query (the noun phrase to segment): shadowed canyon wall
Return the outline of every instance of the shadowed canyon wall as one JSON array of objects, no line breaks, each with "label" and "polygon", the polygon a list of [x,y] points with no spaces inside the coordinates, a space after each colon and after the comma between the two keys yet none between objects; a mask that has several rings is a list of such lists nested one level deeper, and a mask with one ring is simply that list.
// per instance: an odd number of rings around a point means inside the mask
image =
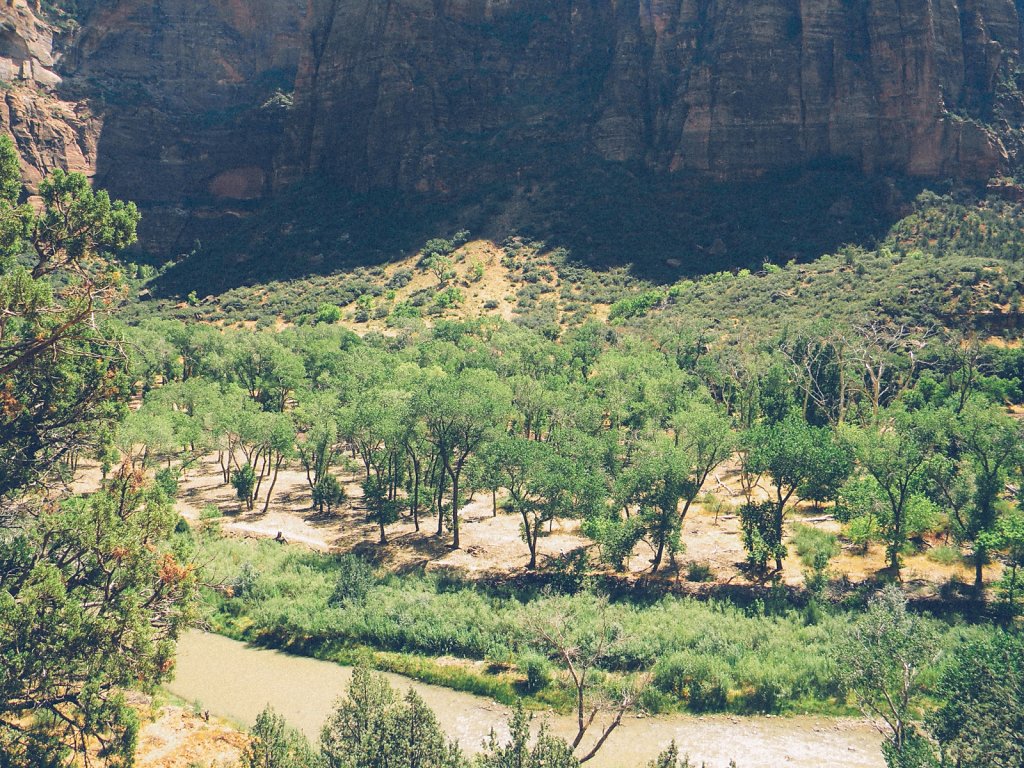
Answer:
[{"label": "shadowed canyon wall", "polygon": [[1019,67],[1024,0],[419,0],[80,0],[63,16],[44,13],[37,0],[0,0],[0,129],[16,137],[30,182],[56,165],[87,171],[117,196],[138,200],[145,213],[145,247],[172,255],[190,248],[192,240],[247,215],[272,191],[313,175],[354,190],[382,189],[448,195],[485,185],[555,176],[565,162],[612,162],[664,175],[721,181],[750,179],[817,162],[844,161],[874,176],[910,176],[981,181],[1016,168],[1024,114]]},{"label": "shadowed canyon wall", "polygon": [[318,170],[362,185],[443,191],[467,178],[486,176],[490,170],[518,171],[522,161],[508,147],[543,153],[544,148],[569,147],[607,160],[639,162],[658,172],[690,172],[718,179],[744,178],[823,159],[849,159],[867,172],[984,180],[1008,166],[1017,147],[1008,145],[999,110],[1020,109],[1012,79],[1021,45],[1021,22],[1013,0],[644,0],[314,0],[297,86],[292,145],[295,160],[284,179]]}]

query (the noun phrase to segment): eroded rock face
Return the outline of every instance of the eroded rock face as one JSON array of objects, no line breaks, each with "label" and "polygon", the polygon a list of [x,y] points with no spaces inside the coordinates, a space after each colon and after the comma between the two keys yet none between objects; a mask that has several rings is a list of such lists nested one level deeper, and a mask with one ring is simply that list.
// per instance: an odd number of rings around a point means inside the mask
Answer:
[{"label": "eroded rock face", "polygon": [[97,3],[82,19],[82,28],[62,66],[66,78],[95,102],[104,119],[96,181],[121,197],[138,201],[144,215],[140,235],[148,249],[188,250],[197,236],[240,214],[237,205],[263,197],[274,154],[279,147],[286,100],[274,94],[291,92],[298,64],[305,0],[160,0],[109,0]]},{"label": "eroded rock face", "polygon": [[532,161],[547,165],[562,152],[590,153],[605,160],[639,162],[656,171],[692,173],[717,179],[741,178],[824,159],[849,159],[867,172],[986,179],[1014,161],[994,113],[1003,80],[1013,71],[1021,45],[1021,21],[1014,0],[515,0],[311,0],[310,37],[298,75],[291,161],[279,170],[282,181],[319,171],[360,186],[444,191],[469,179],[517,172]]},{"label": "eroded rock face", "polygon": [[141,235],[146,249],[172,256],[249,210],[274,189],[314,173],[355,189],[379,188],[447,194],[490,182],[528,182],[585,158],[642,166],[654,172],[721,180],[745,179],[820,161],[846,160],[869,174],[984,180],[1014,167],[1024,152],[1024,76],[1014,77],[1021,49],[1023,0],[209,0],[78,0],[78,23],[58,34],[36,0],[0,0],[0,129],[16,137],[30,184],[56,166],[85,171],[118,197],[137,200],[145,213]]},{"label": "eroded rock face", "polygon": [[59,167],[93,176],[96,166],[97,142],[102,124],[85,103],[60,98],[57,89],[62,80],[55,70],[59,56],[56,51],[54,27],[40,18],[37,5],[23,0],[0,0],[0,131],[13,139],[22,159],[23,180],[31,192],[46,174]]}]

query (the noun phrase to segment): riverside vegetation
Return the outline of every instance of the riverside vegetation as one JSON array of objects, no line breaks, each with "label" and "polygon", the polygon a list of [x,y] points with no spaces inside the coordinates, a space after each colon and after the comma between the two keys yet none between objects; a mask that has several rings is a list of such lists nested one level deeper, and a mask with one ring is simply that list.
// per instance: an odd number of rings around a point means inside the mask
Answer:
[{"label": "riverside vegetation", "polygon": [[[63,765],[86,756],[114,765],[131,762],[139,722],[124,693],[152,689],[171,674],[176,634],[202,615],[217,631],[306,654],[395,671],[526,705],[555,707],[579,717],[575,740],[530,735],[529,715],[517,710],[507,744],[494,738],[478,764],[569,766],[588,761],[632,710],[863,713],[879,725],[889,766],[1021,765],[1020,567],[1024,560],[1024,433],[1013,414],[1024,398],[1015,329],[1020,310],[1019,205],[927,197],[875,252],[852,248],[810,264],[717,274],[665,288],[619,280],[598,317],[586,292],[601,282],[537,245],[508,240],[502,268],[536,291],[509,317],[465,312],[463,291],[486,278],[487,264],[467,259],[467,233],[426,243],[402,279],[431,281],[431,298],[418,305],[372,286],[284,314],[274,299],[253,327],[237,328],[196,308],[213,305],[193,294],[176,306],[138,301],[147,272],[115,259],[133,239],[138,214],[72,175],[57,173],[42,189],[42,209],[20,205],[15,154],[0,142],[0,490],[5,500],[0,537],[0,766]],[[247,766],[463,765],[466,761],[416,696],[402,698],[362,669],[314,751],[270,711],[260,717],[243,760]],[[281,472],[297,468],[305,477],[304,499],[327,521],[351,503],[339,475],[360,473],[360,508],[376,533],[357,554],[326,554],[221,536],[216,506],[189,524],[172,511],[185,473],[211,455],[241,508],[257,516],[275,508]],[[477,494],[520,523],[522,573],[476,581],[447,572],[389,572],[372,564],[397,524],[412,526],[418,541],[459,548],[462,507]],[[682,572],[701,579],[701,563],[686,563],[685,521],[707,504],[708,479],[728,464],[739,477],[743,584],[698,595],[677,594]],[[942,546],[941,558],[971,563],[974,583],[937,584],[932,598],[910,602],[900,584],[906,558]],[[885,567],[857,584],[833,565],[840,550],[863,551],[883,546]],[[556,521],[576,521],[587,544],[560,558],[545,557],[540,546]],[[101,465],[101,490],[76,497],[63,486],[87,460]],[[796,557],[805,571],[801,588],[782,583],[783,565]],[[838,534],[810,525],[816,514],[839,522]],[[656,765],[686,765],[672,744]],[[647,557],[640,584],[628,566]],[[383,326],[358,335],[376,313]],[[212,322],[182,322],[183,311]]]}]

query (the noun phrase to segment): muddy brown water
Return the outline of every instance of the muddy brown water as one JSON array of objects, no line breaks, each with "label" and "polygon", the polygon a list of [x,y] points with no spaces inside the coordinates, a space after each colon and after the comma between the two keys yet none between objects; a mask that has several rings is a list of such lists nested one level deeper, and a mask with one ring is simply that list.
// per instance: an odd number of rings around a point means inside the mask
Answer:
[{"label": "muddy brown water", "polygon": [[[672,715],[643,718],[626,718],[589,765],[598,768],[641,768],[673,739],[698,766],[703,762],[710,768],[726,768],[732,758],[739,768],[882,768],[878,733],[863,721],[814,717],[757,717]],[[225,637],[192,630],[180,640],[175,680],[166,687],[174,694],[218,715],[249,726],[267,704],[316,742],[320,728],[350,679],[351,669],[335,664],[254,647]],[[477,752],[493,727],[500,736],[508,735],[504,725],[509,713],[508,708],[482,697],[424,684],[396,675],[386,675],[400,692],[412,686],[435,712],[444,728],[468,752]],[[574,720],[564,716],[538,715],[548,718],[554,732],[565,737],[574,733]]]}]

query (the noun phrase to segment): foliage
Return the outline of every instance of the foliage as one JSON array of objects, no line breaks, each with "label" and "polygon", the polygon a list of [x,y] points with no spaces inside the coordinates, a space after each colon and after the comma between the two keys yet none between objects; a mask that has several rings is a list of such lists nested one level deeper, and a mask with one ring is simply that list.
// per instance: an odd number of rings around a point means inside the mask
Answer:
[{"label": "foliage", "polygon": [[[679,750],[674,740],[672,740],[669,745],[653,760],[648,763],[647,768],[697,768],[690,760],[688,756],[680,756]],[[735,761],[730,761],[729,768],[736,768]],[[704,763],[701,768],[705,768]]]},{"label": "foliage", "polygon": [[339,507],[346,500],[346,494],[344,488],[338,479],[329,474],[323,474],[312,489],[312,503],[323,513],[331,514],[333,510]]},{"label": "foliage", "polygon": [[782,528],[781,522],[778,518],[778,505],[773,501],[744,503],[739,509],[744,546],[747,552],[748,563],[756,570],[762,572],[766,569],[768,562],[774,558],[778,564],[786,553],[786,548],[781,536]]},{"label": "foliage", "polygon": [[421,766],[425,768],[461,768],[464,762],[458,747],[444,735],[433,713],[412,689],[400,700],[384,678],[357,666],[346,694],[323,727],[321,735],[321,755],[327,768],[375,768],[379,766]]},{"label": "foliage", "polygon": [[909,612],[906,597],[895,587],[889,586],[871,600],[866,612],[853,623],[838,653],[837,660],[844,683],[865,715],[873,719],[886,738],[890,765],[897,765],[906,751],[916,749],[912,709],[915,698],[921,694],[921,675],[936,659],[938,652],[938,639],[934,626],[926,620]]},{"label": "foliage", "polygon": [[328,601],[328,605],[337,606],[362,603],[376,584],[376,579],[373,567],[363,559],[355,555],[341,555],[336,561],[337,580],[333,591]]},{"label": "foliage", "polygon": [[478,759],[476,768],[578,768],[580,761],[574,756],[572,747],[563,740],[550,734],[546,724],[542,723],[536,735],[531,738],[530,725],[533,718],[532,714],[528,716],[520,703],[515,709],[509,724],[510,737],[507,743],[502,744],[492,729],[483,753]]},{"label": "foliage", "polygon": [[122,467],[101,492],[32,510],[17,529],[5,529],[0,538],[0,744],[10,766],[33,765],[43,758],[63,762],[66,750],[82,751],[87,743],[99,743],[111,758],[131,759],[139,723],[124,694],[133,689],[152,691],[173,669],[174,641],[191,616],[197,581],[187,540],[173,534],[178,519],[170,500],[158,486],[147,484],[141,474]]},{"label": "foliage", "polygon": [[998,633],[978,643],[964,644],[944,667],[937,688],[943,704],[928,717],[929,728],[939,744],[944,761],[965,768],[1010,768],[1024,763],[1024,643],[1019,635]]},{"label": "foliage", "polygon": [[0,498],[12,496],[62,461],[69,461],[121,414],[126,386],[126,353],[122,341],[103,317],[122,289],[122,276],[110,255],[133,243],[139,217],[134,205],[111,201],[105,192],[92,190],[84,176],[56,171],[39,184],[40,209],[18,204],[20,173],[16,152],[8,137],[0,137],[0,410]]},{"label": "foliage", "polygon": [[750,503],[740,512],[744,522],[745,541],[752,564],[763,570],[768,559],[774,557],[777,570],[781,570],[786,551],[783,541],[783,523],[786,505],[801,486],[806,486],[813,477],[831,475],[831,485],[837,480],[832,469],[837,463],[849,472],[850,462],[839,457],[845,454],[845,449],[828,429],[812,427],[793,414],[776,423],[760,425],[752,429],[747,436],[748,449],[745,455],[745,471],[756,475],[767,474],[771,479],[775,489],[775,500],[771,509],[762,504]]},{"label": "foliage", "polygon": [[[437,577],[391,577],[375,583],[362,601],[348,600],[343,608],[328,605],[340,579],[337,558],[263,542],[217,539],[204,543],[208,565],[202,581],[215,584],[234,581],[243,562],[257,564],[259,601],[206,592],[214,626],[238,638],[333,657],[339,648],[364,646],[395,653],[487,659],[499,647],[514,655],[540,650],[529,637],[525,612],[559,608],[559,601],[522,605],[531,595],[490,595],[482,586],[445,584]],[[605,608],[607,624],[622,627],[622,638],[601,664],[603,672],[616,674],[649,668],[654,660],[687,653],[684,670],[699,666],[719,670],[730,686],[724,708],[730,711],[780,711],[833,707],[840,683],[830,659],[853,614],[827,615],[811,626],[797,609],[766,616],[720,601],[667,596],[645,606],[616,601]]]},{"label": "foliage", "polygon": [[247,509],[252,509],[254,505],[254,495],[257,483],[256,474],[251,464],[247,463],[234,471],[231,476],[231,483],[236,493],[238,500],[244,503]]},{"label": "foliage", "polygon": [[241,756],[241,768],[313,768],[316,763],[316,757],[311,747],[303,736],[287,726],[283,718],[267,707],[257,717],[251,732],[251,738]]},{"label": "foliage", "polygon": [[931,515],[931,505],[922,493],[933,456],[945,430],[945,415],[938,410],[908,411],[895,406],[887,415],[887,423],[875,428],[851,429],[845,433],[857,454],[860,464],[874,482],[861,488],[876,496],[871,506],[877,513],[877,523],[886,543],[890,566],[895,573],[899,573],[902,551],[912,530],[923,528],[921,518]]}]

